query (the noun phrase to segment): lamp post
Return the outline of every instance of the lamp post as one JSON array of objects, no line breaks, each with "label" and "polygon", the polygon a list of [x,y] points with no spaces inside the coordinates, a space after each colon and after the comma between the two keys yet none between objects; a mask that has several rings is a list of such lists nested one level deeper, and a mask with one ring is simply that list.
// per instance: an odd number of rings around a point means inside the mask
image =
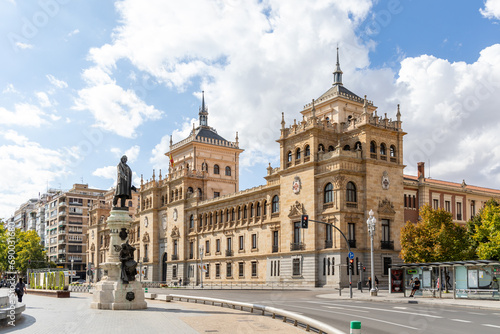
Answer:
[{"label": "lamp post", "polygon": [[374,270],[374,265],[373,246],[373,242],[375,229],[376,219],[374,216],[374,214],[373,210],[369,210],[369,217],[367,220],[367,225],[370,237],[371,243],[371,286],[370,295],[373,296],[377,296],[377,292],[375,288],[374,277],[375,279]]},{"label": "lamp post", "polygon": [[203,264],[202,259],[203,261],[203,255],[204,249],[203,245],[201,245],[199,246],[200,262],[200,287],[203,288]]},{"label": "lamp post", "polygon": [[73,283],[73,269],[74,259],[71,259],[71,270],[70,283]]}]

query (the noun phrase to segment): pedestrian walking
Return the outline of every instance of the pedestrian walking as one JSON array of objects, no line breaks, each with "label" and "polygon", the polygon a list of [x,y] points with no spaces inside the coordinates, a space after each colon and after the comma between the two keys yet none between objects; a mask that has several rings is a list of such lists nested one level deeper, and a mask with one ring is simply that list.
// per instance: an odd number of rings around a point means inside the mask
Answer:
[{"label": "pedestrian walking", "polygon": [[420,289],[420,282],[418,278],[419,277],[415,277],[415,279],[413,281],[413,285],[412,290],[410,296],[410,297],[414,297],[416,291]]},{"label": "pedestrian walking", "polygon": [[493,297],[494,297],[499,294],[499,285],[498,281],[496,277],[495,276],[490,284],[490,289],[494,290],[492,296]]},{"label": "pedestrian walking", "polygon": [[26,293],[27,293],[26,288],[26,286],[23,281],[22,278],[19,278],[19,282],[16,284],[15,288],[15,292],[18,298],[18,302],[22,302],[23,295]]},{"label": "pedestrian walking", "polygon": [[182,278],[179,278],[179,286],[182,286]]},{"label": "pedestrian walking", "polygon": [[378,290],[379,281],[376,275],[375,277],[375,288],[378,292]]},{"label": "pedestrian walking", "polygon": [[367,282],[366,284],[369,288],[370,292],[372,287],[372,282],[371,277],[369,277]]}]

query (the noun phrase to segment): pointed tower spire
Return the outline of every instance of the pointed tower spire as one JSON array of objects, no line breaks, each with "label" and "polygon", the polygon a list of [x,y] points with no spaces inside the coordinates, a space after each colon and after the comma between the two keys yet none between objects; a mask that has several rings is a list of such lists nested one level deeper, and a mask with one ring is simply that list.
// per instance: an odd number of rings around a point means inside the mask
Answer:
[{"label": "pointed tower spire", "polygon": [[333,73],[334,77],[334,81],[333,85],[343,85],[342,82],[342,75],[343,73],[340,68],[339,57],[339,49],[337,45],[337,57],[336,68],[334,72]]},{"label": "pointed tower spire", "polygon": [[208,110],[205,105],[204,96],[204,91],[202,91],[202,104],[199,110],[199,125],[202,126],[208,126]]},{"label": "pointed tower spire", "polygon": [[316,99],[312,99],[312,119],[314,120],[316,117],[315,100]]},{"label": "pointed tower spire", "polygon": [[282,116],[281,127],[283,129],[285,129],[285,123],[284,116],[284,112],[282,112]]}]

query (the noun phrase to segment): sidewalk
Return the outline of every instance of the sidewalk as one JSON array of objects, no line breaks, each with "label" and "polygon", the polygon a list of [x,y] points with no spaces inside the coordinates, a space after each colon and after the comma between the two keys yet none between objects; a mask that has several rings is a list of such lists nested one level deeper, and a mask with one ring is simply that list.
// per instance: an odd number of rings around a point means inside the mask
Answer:
[{"label": "sidewalk", "polygon": [[[26,294],[22,300],[26,305],[26,309],[21,318],[17,319],[14,327],[8,326],[6,322],[0,322],[0,333],[35,333],[39,334],[60,333],[117,333],[119,329],[124,333],[167,333],[190,334],[211,332],[216,333],[270,333],[287,334],[304,333],[303,331],[283,322],[259,315],[231,309],[200,304],[157,301],[147,300],[148,306],[147,310],[123,311],[95,310],[90,309],[91,295],[87,293],[72,293],[70,298],[58,298],[38,296]],[[0,288],[0,295],[6,295],[8,290]]]},{"label": "sidewalk", "polygon": [[[388,293],[388,290],[379,290],[377,296],[370,296],[370,292],[366,289],[362,292],[353,288],[353,300],[362,300],[378,302],[409,303],[456,306],[480,309],[489,309],[500,310],[500,301],[496,300],[482,300],[461,298],[453,299],[453,294],[452,292],[444,298],[436,298],[424,296],[416,296],[415,298],[409,297],[404,297],[402,293]],[[349,289],[343,289],[340,297],[338,293],[319,294],[317,297],[331,299],[341,299],[345,300],[350,299]]]}]

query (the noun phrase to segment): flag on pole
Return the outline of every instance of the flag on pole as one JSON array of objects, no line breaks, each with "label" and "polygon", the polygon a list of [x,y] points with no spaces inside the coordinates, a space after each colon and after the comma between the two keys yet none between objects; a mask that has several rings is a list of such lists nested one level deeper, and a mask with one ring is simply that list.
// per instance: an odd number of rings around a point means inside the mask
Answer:
[{"label": "flag on pole", "polygon": [[171,167],[174,167],[174,162],[171,152],[169,155],[169,159]]}]

